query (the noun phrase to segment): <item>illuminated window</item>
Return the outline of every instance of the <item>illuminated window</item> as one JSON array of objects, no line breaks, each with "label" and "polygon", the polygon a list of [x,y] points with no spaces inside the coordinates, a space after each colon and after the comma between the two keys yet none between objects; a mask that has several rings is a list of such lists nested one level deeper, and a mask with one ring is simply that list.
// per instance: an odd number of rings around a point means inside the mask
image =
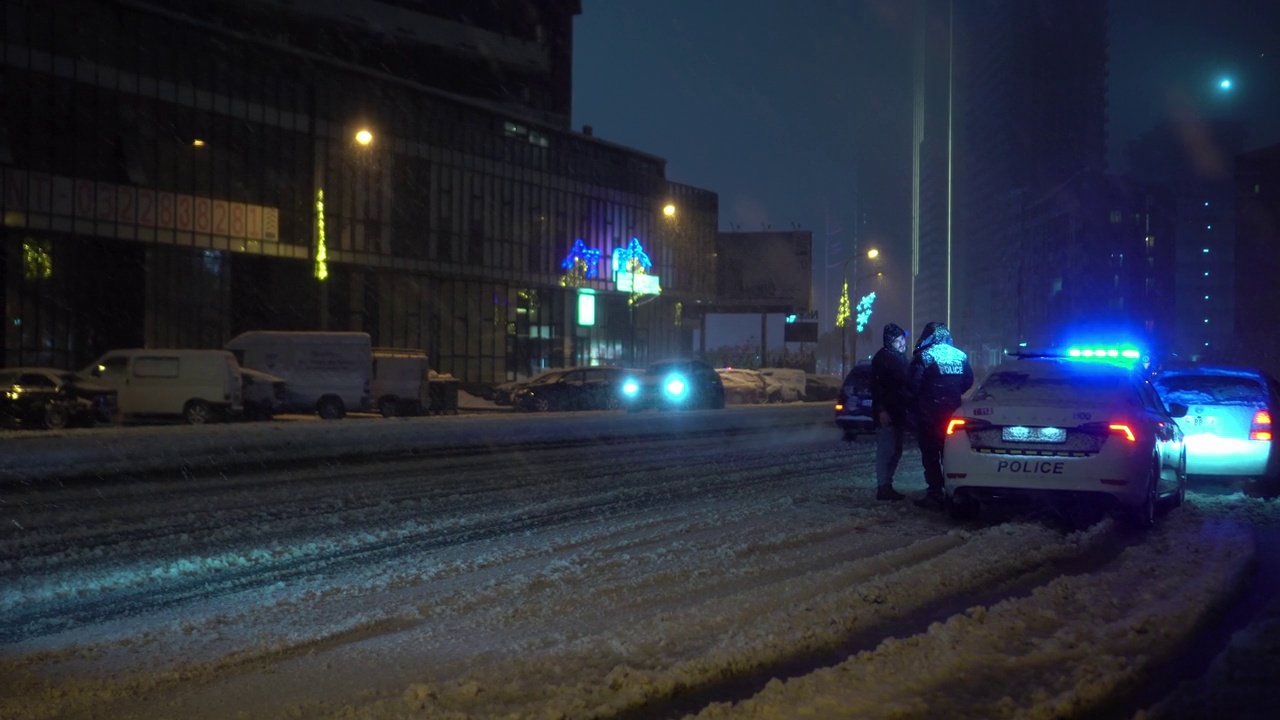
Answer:
[{"label": "illuminated window", "polygon": [[1207,271],[1203,273],[1204,277],[1209,277],[1210,273]]},{"label": "illuminated window", "polygon": [[1210,249],[1206,247],[1202,249],[1202,252],[1206,254],[1210,252]]},{"label": "illuminated window", "polygon": [[1147,250],[1153,250],[1155,242],[1155,238],[1152,234],[1145,237],[1145,243]]},{"label": "illuminated window", "polygon": [[1123,216],[1120,210],[1113,210],[1110,214],[1110,222],[1114,224],[1122,222]]}]

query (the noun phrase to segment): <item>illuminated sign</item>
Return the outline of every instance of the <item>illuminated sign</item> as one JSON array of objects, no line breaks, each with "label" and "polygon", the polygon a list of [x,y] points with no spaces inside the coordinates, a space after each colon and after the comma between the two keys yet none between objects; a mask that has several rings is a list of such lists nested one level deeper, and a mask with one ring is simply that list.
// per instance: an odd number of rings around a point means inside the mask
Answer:
[{"label": "illuminated sign", "polygon": [[595,310],[596,310],[594,290],[588,289],[580,289],[578,292],[578,325],[583,326],[593,326],[595,323]]},{"label": "illuminated sign", "polygon": [[617,291],[641,294],[662,294],[659,276],[633,272],[619,272],[615,279]]}]

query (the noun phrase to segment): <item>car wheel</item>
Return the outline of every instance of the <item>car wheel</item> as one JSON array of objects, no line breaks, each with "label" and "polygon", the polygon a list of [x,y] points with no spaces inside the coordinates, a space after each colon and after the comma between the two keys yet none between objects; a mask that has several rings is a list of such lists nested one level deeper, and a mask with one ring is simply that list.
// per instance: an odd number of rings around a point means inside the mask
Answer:
[{"label": "car wheel", "polygon": [[858,433],[852,430],[848,429],[843,429],[843,440],[847,442],[855,442],[858,438]]},{"label": "car wheel", "polygon": [[1185,451],[1184,449],[1179,467],[1177,479],[1177,487],[1169,503],[1170,509],[1180,507],[1185,503],[1186,497],[1186,488],[1187,482],[1185,468]]},{"label": "car wheel", "polygon": [[1146,479],[1146,486],[1142,502],[1137,506],[1131,509],[1129,515],[1131,523],[1137,529],[1145,530],[1154,527],[1158,494],[1159,466],[1158,460],[1153,460]]},{"label": "car wheel", "polygon": [[207,402],[200,400],[190,400],[185,406],[183,412],[183,417],[189,424],[196,425],[206,424],[212,421],[213,417],[212,409]]},{"label": "car wheel", "polygon": [[330,396],[326,396],[317,403],[317,413],[321,419],[330,420],[336,420],[341,419],[346,415],[345,407],[340,398]]},{"label": "car wheel", "polygon": [[545,398],[536,398],[533,404],[533,409],[538,412],[547,412],[552,410],[551,403]]},{"label": "car wheel", "polygon": [[950,517],[954,520],[962,521],[976,518],[980,513],[980,504],[970,499],[956,495],[952,495],[947,501],[947,510]]},{"label": "car wheel", "polygon": [[379,401],[379,410],[382,417],[387,418],[395,417],[399,414],[398,409],[398,403],[396,399],[391,397],[383,398]]},{"label": "car wheel", "polygon": [[622,406],[622,402],[620,398],[615,395],[609,395],[605,402],[605,409],[610,410],[619,410]]},{"label": "car wheel", "polygon": [[70,423],[70,413],[68,409],[60,403],[51,403],[45,407],[43,422],[44,426],[49,429],[63,429]]}]

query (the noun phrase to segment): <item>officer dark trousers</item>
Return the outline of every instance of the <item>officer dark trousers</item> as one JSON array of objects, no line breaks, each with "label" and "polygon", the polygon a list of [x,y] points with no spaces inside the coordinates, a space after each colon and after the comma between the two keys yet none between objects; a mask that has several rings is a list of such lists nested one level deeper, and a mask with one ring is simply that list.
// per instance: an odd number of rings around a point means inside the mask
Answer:
[{"label": "officer dark trousers", "polygon": [[925,478],[929,495],[942,493],[944,486],[944,479],[942,462],[945,439],[945,425],[950,415],[939,418],[922,418],[917,429],[918,435],[918,441]]}]

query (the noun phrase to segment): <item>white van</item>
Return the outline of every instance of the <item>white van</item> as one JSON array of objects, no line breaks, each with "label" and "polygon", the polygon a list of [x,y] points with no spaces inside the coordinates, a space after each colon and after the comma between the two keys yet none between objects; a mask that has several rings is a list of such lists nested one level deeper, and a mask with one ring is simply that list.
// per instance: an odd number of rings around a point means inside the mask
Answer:
[{"label": "white van", "polygon": [[280,377],[286,381],[287,399],[278,412],[317,413],[324,419],[341,419],[349,411],[366,411],[371,409],[372,345],[370,334],[362,332],[285,331],[249,331],[232,338],[225,346],[242,366]]},{"label": "white van", "polygon": [[213,349],[120,349],[107,352],[78,374],[117,391],[119,413],[122,423],[152,417],[180,417],[193,425],[226,418],[230,413],[238,413],[242,407],[240,367],[231,352]]},{"label": "white van", "polygon": [[429,360],[425,351],[414,349],[388,348],[373,348],[373,368],[372,395],[375,406],[384,417],[425,414],[430,409]]}]

